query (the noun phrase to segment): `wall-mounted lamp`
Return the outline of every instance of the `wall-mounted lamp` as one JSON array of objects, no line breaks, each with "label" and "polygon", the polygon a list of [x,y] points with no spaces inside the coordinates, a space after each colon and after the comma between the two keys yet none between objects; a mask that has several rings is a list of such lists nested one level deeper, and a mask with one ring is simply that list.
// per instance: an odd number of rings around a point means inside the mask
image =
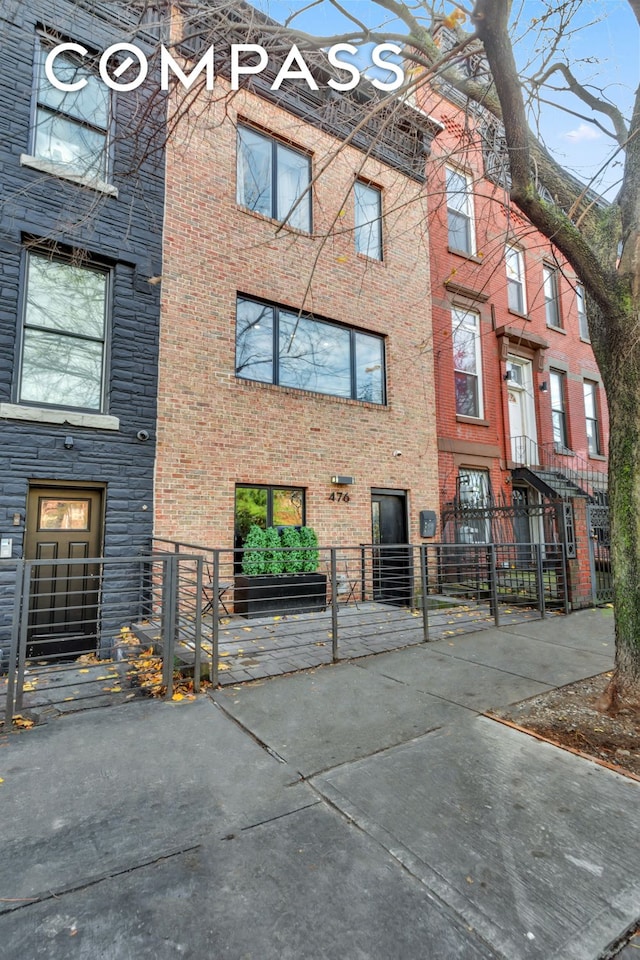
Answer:
[{"label": "wall-mounted lamp", "polygon": [[64,440],[64,448],[67,449],[72,449],[74,446],[74,440],[72,436],[66,436]]},{"label": "wall-mounted lamp", "polygon": [[503,378],[505,381],[509,381],[513,379],[511,370],[507,370]]},{"label": "wall-mounted lamp", "polygon": [[352,485],[354,482],[354,478],[351,476],[336,475],[331,477],[331,483],[337,485]]},{"label": "wall-mounted lamp", "polygon": [[547,381],[542,381],[539,386],[539,390],[543,393],[547,393],[548,391],[548,385]]}]

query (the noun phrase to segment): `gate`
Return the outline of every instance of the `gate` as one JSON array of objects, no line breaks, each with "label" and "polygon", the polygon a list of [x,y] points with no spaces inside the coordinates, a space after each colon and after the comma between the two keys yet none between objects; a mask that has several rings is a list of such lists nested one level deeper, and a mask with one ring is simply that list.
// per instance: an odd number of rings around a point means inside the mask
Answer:
[{"label": "gate", "polygon": [[613,601],[613,581],[611,568],[610,541],[610,527],[609,506],[595,504],[589,504],[587,508],[587,519],[590,536],[589,540],[592,593],[594,605],[608,603]]}]

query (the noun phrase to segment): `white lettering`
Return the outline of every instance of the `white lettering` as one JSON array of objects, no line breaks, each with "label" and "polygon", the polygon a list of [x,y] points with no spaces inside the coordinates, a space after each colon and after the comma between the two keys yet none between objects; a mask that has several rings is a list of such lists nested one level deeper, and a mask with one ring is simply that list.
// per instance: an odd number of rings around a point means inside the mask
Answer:
[{"label": "white lettering", "polygon": [[389,52],[399,56],[402,54],[402,49],[396,44],[390,42],[376,45],[372,52],[372,60],[374,65],[389,71],[395,74],[396,80],[382,81],[375,78],[371,78],[371,82],[373,86],[380,90],[393,91],[401,87],[404,82],[404,71],[401,66],[391,61],[383,59],[381,55],[384,52]]},{"label": "white lettering", "polygon": [[[231,90],[239,90],[239,75],[246,75],[257,74],[263,71],[268,62],[268,56],[266,51],[262,46],[255,44],[233,44],[231,47]],[[257,64],[241,66],[239,63],[239,53],[256,53],[259,57],[259,61]]]},{"label": "white lettering", "polygon": [[[120,92],[126,92],[136,89],[145,81],[148,73],[148,61],[143,52],[133,44],[123,42],[114,44],[104,51],[99,62],[99,69],[102,80],[110,89]],[[109,60],[116,54],[125,51],[133,54],[139,65],[139,74],[135,79],[127,83],[119,83],[110,76],[107,69]],[[134,62],[129,58],[114,71],[115,78],[121,76]]]},{"label": "white lettering", "polygon": [[173,72],[185,89],[189,90],[202,71],[206,69],[206,90],[211,92],[214,88],[214,47],[210,46],[201,59],[194,67],[189,76],[185,73],[169,51],[162,45],[161,50],[161,89],[165,91],[169,89],[169,68]]},{"label": "white lettering", "polygon": [[66,83],[58,79],[53,72],[53,64],[58,55],[68,51],[76,53],[83,57],[87,55],[88,50],[79,44],[69,42],[58,45],[50,51],[45,60],[45,72],[47,79],[52,86],[63,92],[75,92],[84,88],[88,82],[86,78],[81,78],[73,83]]},{"label": "white lettering", "polygon": [[[304,79],[311,90],[317,91],[319,88],[308,67],[296,45],[293,45],[277,75],[275,80],[271,87],[272,90],[279,90],[284,79]],[[291,65],[295,62],[299,68],[297,70],[291,69]]]},{"label": "white lettering", "polygon": [[360,80],[360,72],[355,65],[347,61],[343,61],[339,59],[338,54],[344,52],[353,55],[357,55],[358,51],[354,45],[347,43],[338,43],[329,48],[327,56],[329,61],[332,66],[351,74],[351,80],[347,81],[338,81],[332,78],[328,81],[328,85],[332,88],[339,91],[348,91],[355,88],[358,84]]}]

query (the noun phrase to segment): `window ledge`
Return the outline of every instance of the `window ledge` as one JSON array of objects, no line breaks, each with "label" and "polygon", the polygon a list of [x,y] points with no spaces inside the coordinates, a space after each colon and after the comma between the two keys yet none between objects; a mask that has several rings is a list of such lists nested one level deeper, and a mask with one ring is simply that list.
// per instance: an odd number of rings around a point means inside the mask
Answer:
[{"label": "window ledge", "polygon": [[114,185],[102,180],[70,172],[63,164],[59,164],[26,154],[21,154],[19,164],[39,171],[94,190],[109,196],[118,197],[118,189]]},{"label": "window ledge", "polygon": [[584,337],[580,336],[580,341],[586,344],[592,345],[591,344],[591,340]]},{"label": "window ledge", "polygon": [[563,328],[559,326],[558,326],[547,324],[547,329],[552,330],[563,335],[567,335],[567,331]]},{"label": "window ledge", "polygon": [[383,257],[376,257],[356,251],[356,258],[364,261],[371,264],[379,264],[381,267],[386,265],[385,261]]},{"label": "window ledge", "polygon": [[554,453],[557,455],[575,457],[575,452],[571,449],[559,444],[554,444]]},{"label": "window ledge", "polygon": [[588,455],[588,459],[602,462],[606,462],[608,458],[606,455],[590,453]]},{"label": "window ledge", "polygon": [[263,222],[275,225],[293,234],[303,237],[313,237],[312,230],[303,230],[292,225],[288,222],[277,219],[244,206],[236,202],[236,209],[257,219]]},{"label": "window ledge", "polygon": [[490,421],[480,418],[476,418],[462,415],[456,415],[456,421],[462,423],[486,427],[490,427]]},{"label": "window ledge", "polygon": [[530,316],[526,313],[522,313],[518,311],[508,307],[508,313],[519,318],[527,321],[531,320]]},{"label": "window ledge", "polygon": [[99,429],[115,431],[120,430],[120,421],[118,417],[108,415],[34,407],[18,404],[0,403],[0,418],[14,420],[54,424],[67,424],[71,426],[88,427]]},{"label": "window ledge", "polygon": [[455,255],[478,264],[483,264],[483,258],[473,253],[462,250],[448,246],[448,252]]}]

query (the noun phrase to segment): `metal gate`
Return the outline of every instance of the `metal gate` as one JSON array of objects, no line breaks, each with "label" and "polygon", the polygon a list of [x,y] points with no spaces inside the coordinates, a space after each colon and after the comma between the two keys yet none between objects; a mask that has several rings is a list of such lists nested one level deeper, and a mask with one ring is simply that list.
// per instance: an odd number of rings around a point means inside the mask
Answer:
[{"label": "metal gate", "polygon": [[593,603],[598,604],[613,602],[613,581],[611,567],[609,506],[589,504],[587,510],[587,518],[590,535],[590,563]]}]

